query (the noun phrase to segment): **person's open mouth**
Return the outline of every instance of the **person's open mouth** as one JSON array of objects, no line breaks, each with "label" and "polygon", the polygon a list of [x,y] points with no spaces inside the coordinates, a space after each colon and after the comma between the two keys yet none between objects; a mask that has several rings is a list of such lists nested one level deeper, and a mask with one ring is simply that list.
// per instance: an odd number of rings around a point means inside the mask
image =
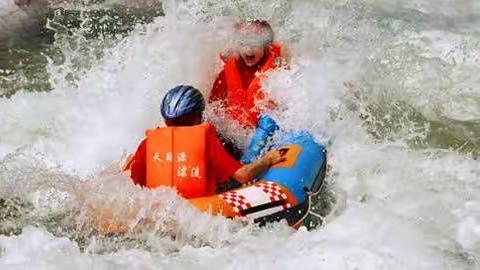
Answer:
[{"label": "person's open mouth", "polygon": [[253,62],[255,59],[255,55],[246,55],[246,60],[249,62]]}]

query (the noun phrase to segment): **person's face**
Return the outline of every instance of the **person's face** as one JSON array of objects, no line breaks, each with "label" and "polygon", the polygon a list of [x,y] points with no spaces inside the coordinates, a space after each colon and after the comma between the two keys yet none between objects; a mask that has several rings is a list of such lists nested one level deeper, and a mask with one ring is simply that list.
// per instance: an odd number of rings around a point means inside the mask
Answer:
[{"label": "person's face", "polygon": [[262,60],[265,55],[265,50],[263,45],[247,45],[240,47],[239,52],[240,55],[245,64],[249,67],[251,67],[256,65]]}]

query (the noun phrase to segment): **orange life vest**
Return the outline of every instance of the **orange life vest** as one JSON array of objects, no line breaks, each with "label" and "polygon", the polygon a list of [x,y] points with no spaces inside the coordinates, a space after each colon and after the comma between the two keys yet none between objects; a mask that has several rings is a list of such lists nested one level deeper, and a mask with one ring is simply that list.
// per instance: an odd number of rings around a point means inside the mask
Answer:
[{"label": "orange life vest", "polygon": [[224,67],[227,91],[226,104],[225,104],[228,109],[228,113],[235,119],[246,126],[254,127],[257,123],[258,119],[260,113],[256,105],[256,101],[265,100],[266,96],[264,92],[261,89],[261,80],[266,77],[265,72],[278,67],[282,51],[281,45],[273,44],[269,46],[267,58],[264,63],[260,68],[255,77],[248,85],[243,85],[238,65],[238,59],[234,57],[227,59]]},{"label": "orange life vest", "polygon": [[199,125],[186,127],[159,127],[153,130],[147,130],[146,135],[146,187],[151,188],[155,188],[161,186],[175,187],[182,196],[186,198],[194,198],[213,194],[208,194],[207,156],[206,147],[206,137],[208,130],[213,127],[209,124],[203,124]]}]

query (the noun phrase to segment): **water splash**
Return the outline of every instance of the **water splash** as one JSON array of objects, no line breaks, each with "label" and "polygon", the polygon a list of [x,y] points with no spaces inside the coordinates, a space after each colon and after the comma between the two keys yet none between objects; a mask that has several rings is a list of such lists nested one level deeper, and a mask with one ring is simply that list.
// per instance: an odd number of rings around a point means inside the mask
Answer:
[{"label": "water splash", "polygon": [[[308,269],[452,269],[475,269],[480,249],[478,198],[479,191],[478,148],[478,45],[475,20],[463,20],[458,24],[438,23],[469,15],[456,8],[451,10],[448,1],[433,5],[429,1],[368,2],[304,1],[291,4],[286,1],[247,3],[243,1],[219,2],[170,1],[164,6],[166,15],[137,28],[111,48],[101,49],[101,55],[79,74],[69,65],[50,63],[48,69],[54,90],[48,93],[17,93],[9,99],[0,99],[1,168],[0,181],[2,196],[11,197],[13,227],[24,230],[19,236],[0,236],[0,266],[14,265],[25,268],[37,264],[65,268],[65,256],[79,268],[94,264],[101,268],[134,268],[159,267],[185,269],[193,267],[243,269],[248,267],[289,269],[301,265]],[[282,223],[261,228],[197,213],[170,190],[149,192],[130,185],[127,176],[116,173],[98,177],[99,172],[117,163],[124,150],[131,152],[142,137],[144,129],[159,124],[158,101],[166,90],[179,83],[192,83],[207,92],[220,65],[217,54],[228,39],[228,27],[236,18],[256,16],[272,21],[279,40],[288,46],[291,56],[290,68],[271,73],[265,89],[281,103],[281,111],[273,114],[285,128],[310,130],[321,142],[330,142],[328,187],[338,204],[325,226],[313,231],[294,231]],[[88,218],[92,208],[102,210],[133,229],[146,226],[142,233],[111,237],[99,236],[94,218]],[[59,41],[58,45],[69,59],[91,59]],[[74,84],[64,78],[70,71],[78,75]],[[239,143],[247,141],[243,133],[231,133]],[[224,130],[236,130],[221,122]],[[466,24],[470,26],[459,32],[459,27]],[[158,200],[164,207],[153,207]],[[154,223],[141,223],[142,218]]]}]

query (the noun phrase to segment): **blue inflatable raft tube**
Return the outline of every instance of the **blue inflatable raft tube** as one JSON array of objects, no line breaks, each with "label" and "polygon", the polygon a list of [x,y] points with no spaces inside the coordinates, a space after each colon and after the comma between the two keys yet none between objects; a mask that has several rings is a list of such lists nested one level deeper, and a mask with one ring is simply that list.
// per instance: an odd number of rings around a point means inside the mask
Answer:
[{"label": "blue inflatable raft tube", "polygon": [[[327,162],[327,152],[325,146],[316,142],[314,137],[308,131],[295,131],[293,132],[288,132],[286,136],[274,143],[272,148],[278,149],[285,152],[285,161],[271,168],[263,175],[259,177],[258,182],[266,182],[278,185],[288,194],[287,200],[295,203],[289,204],[289,208],[284,211],[256,220],[263,223],[272,219],[278,220],[284,218],[292,222],[299,218],[298,213],[302,214],[307,206],[309,193],[318,191],[324,180]],[[279,128],[273,119],[267,116],[261,116],[259,124],[246,152],[242,159],[243,163],[248,163],[258,158],[273,135]]]},{"label": "blue inflatable raft tube", "polygon": [[278,166],[274,166],[263,175],[260,179],[277,183],[285,188],[293,194],[298,204],[303,204],[307,199],[307,192],[317,191],[321,184],[317,182],[324,179],[319,179],[326,167],[326,150],[324,146],[316,142],[311,134],[307,132],[301,131],[289,134],[276,144],[275,148],[286,151],[286,161]]}]

